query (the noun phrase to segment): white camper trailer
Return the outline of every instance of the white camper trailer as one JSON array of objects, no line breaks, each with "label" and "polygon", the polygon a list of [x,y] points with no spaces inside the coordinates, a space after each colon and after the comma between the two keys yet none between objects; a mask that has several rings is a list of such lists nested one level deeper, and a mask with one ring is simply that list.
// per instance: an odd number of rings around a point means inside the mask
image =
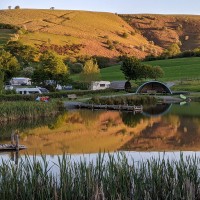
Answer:
[{"label": "white camper trailer", "polygon": [[20,77],[14,77],[10,80],[10,84],[13,86],[26,85],[31,85],[31,79],[30,78]]},{"label": "white camper trailer", "polygon": [[91,83],[90,89],[93,90],[101,90],[109,88],[110,84],[110,82],[108,81],[95,81]]},{"label": "white camper trailer", "polygon": [[19,94],[23,94],[27,95],[32,94],[42,94],[42,93],[39,88],[16,88],[16,92]]}]

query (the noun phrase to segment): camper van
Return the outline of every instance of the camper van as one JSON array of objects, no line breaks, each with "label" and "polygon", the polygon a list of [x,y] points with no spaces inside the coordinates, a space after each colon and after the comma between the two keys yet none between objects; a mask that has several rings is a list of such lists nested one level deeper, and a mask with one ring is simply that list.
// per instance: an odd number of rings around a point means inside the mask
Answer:
[{"label": "camper van", "polygon": [[16,93],[21,94],[27,95],[34,94],[42,94],[42,93],[39,88],[16,88]]},{"label": "camper van", "polygon": [[20,77],[13,77],[10,81],[10,85],[14,86],[25,85],[31,85],[31,79],[30,78]]},{"label": "camper van", "polygon": [[95,81],[91,83],[90,89],[93,90],[101,90],[109,88],[110,84],[110,82],[108,81]]}]

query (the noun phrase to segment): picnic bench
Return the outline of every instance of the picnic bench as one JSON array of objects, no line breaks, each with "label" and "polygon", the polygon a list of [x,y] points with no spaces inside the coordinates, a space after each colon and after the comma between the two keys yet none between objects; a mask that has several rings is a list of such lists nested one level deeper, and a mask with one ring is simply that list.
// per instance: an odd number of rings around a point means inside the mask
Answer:
[{"label": "picnic bench", "polygon": [[66,96],[69,98],[67,99],[72,100],[77,99],[77,98],[76,94],[70,94]]}]

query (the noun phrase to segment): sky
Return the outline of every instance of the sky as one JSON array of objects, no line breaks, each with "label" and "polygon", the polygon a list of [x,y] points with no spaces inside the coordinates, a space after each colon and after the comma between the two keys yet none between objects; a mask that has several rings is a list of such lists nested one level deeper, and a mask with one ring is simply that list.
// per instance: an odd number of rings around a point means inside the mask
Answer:
[{"label": "sky", "polygon": [[6,9],[10,6],[14,7],[18,5],[22,8],[27,8],[48,9],[51,7],[55,7],[55,9],[72,10],[79,10],[98,11],[118,13],[124,13],[128,14],[143,13],[167,14],[195,14],[200,15],[200,0],[0,0],[0,9]]}]

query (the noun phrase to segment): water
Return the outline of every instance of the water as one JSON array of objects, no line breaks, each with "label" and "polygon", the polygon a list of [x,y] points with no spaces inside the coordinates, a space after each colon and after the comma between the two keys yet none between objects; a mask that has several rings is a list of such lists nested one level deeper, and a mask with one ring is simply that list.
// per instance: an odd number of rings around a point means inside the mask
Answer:
[{"label": "water", "polygon": [[[143,114],[139,113],[110,111],[103,111],[79,110],[69,111],[60,115],[55,118],[38,120],[33,122],[23,122],[4,125],[1,125],[0,136],[0,143],[10,143],[10,136],[13,130],[18,129],[20,132],[20,143],[28,147],[27,151],[20,151],[21,158],[26,154],[33,155],[37,155],[39,160],[41,154],[45,155],[53,162],[57,162],[57,157],[65,152],[72,154],[73,159],[78,161],[84,153],[86,159],[94,159],[98,152],[110,152],[123,151],[128,155],[138,159],[147,158],[158,155],[158,152],[168,152],[166,156],[173,157],[178,157],[180,151],[184,151],[186,155],[199,154],[200,150],[200,103],[190,103],[181,106],[177,104],[170,105],[168,104],[145,108]],[[8,153],[1,153],[1,157],[5,160],[13,160],[17,162],[18,155]]]}]

